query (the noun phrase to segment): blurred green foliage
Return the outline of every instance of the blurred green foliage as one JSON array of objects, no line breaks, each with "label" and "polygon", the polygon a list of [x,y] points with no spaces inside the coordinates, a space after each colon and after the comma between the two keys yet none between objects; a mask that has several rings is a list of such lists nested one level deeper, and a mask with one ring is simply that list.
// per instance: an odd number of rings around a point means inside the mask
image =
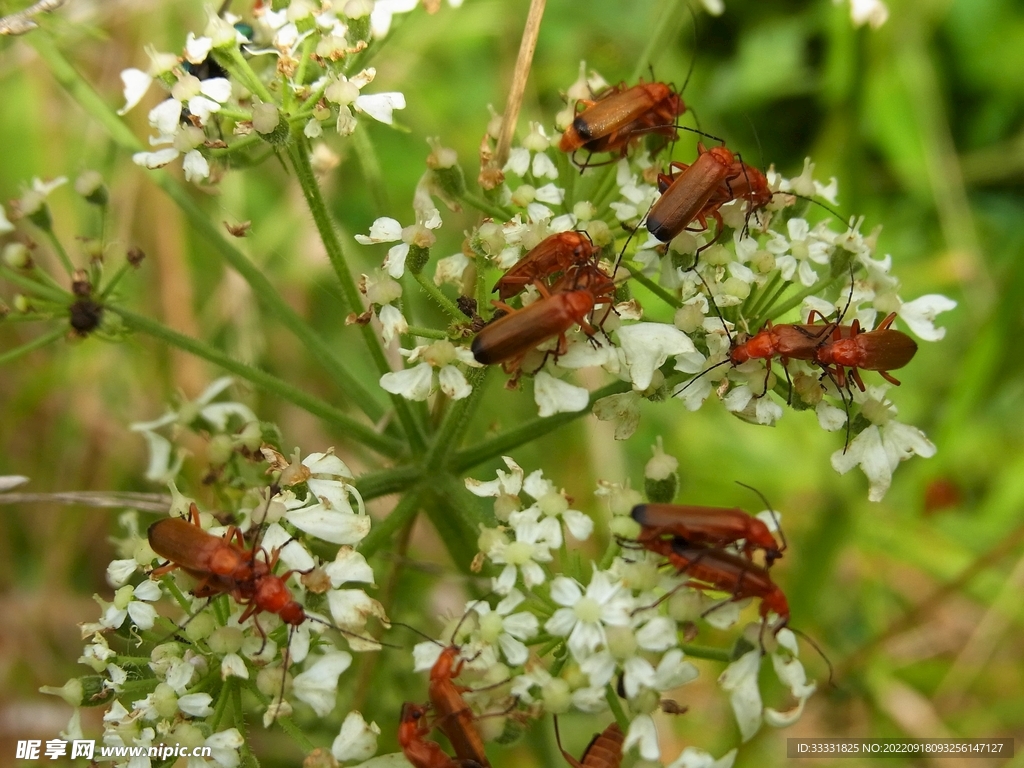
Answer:
[{"label": "blurred green foliage", "polygon": [[[691,414],[675,403],[644,406],[640,430],[626,445],[613,442],[608,424],[576,423],[515,454],[527,472],[540,465],[590,512],[601,514],[591,495],[597,478],[638,483],[656,435],[680,461],[680,500],[700,504],[755,506],[735,479],[758,487],[782,512],[791,547],[774,572],[791,599],[794,625],[818,639],[838,669],[838,687],[813,697],[800,724],[786,731],[764,730],[740,752],[739,766],[783,764],[786,736],[1024,736],[1024,657],[1021,653],[1024,502],[1024,366],[1016,340],[1024,335],[1024,8],[1009,0],[892,0],[890,20],[878,31],[852,28],[846,3],[727,0],[724,16],[681,13],[649,62],[638,60],[666,3],[595,0],[584,4],[551,0],[541,34],[521,120],[550,122],[582,59],[613,83],[644,72],[686,86],[684,97],[701,129],[725,139],[752,161],[795,174],[810,155],[820,178],[839,177],[841,214],[865,216],[864,231],[883,224],[878,253],[892,253],[904,300],[939,291],[961,303],[939,322],[949,329],[942,343],[924,345],[892,396],[903,419],[924,429],[939,448],[936,458],[902,464],[884,503],[870,504],[859,472],[838,478],[828,464],[842,437],[820,432],[809,413],[790,413],[772,430],[741,423],[716,406]],[[117,239],[150,255],[131,285],[134,304],[180,330],[199,335],[329,399],[334,395],[322,372],[277,325],[266,323],[249,297],[168,201],[55,84],[26,38],[0,38],[0,198],[15,198],[26,181],[96,168],[109,180]],[[155,416],[178,388],[193,396],[218,372],[139,339],[119,345],[63,342],[0,370],[0,473],[31,476],[33,490],[146,490],[144,444],[125,425]],[[327,183],[333,212],[347,232],[364,232],[379,214],[411,221],[410,200],[432,135],[456,149],[471,180],[489,103],[502,110],[527,4],[511,0],[467,0],[463,9],[405,16],[375,63],[382,85],[407,94],[401,132],[374,125],[368,132],[385,182],[375,200],[350,143],[334,141],[343,162]],[[11,618],[0,627],[0,721],[23,725],[0,730],[0,755],[30,726],[11,713],[37,711],[41,738],[52,738],[66,723],[67,708],[34,692],[79,672],[76,621],[93,620],[110,552],[105,540],[114,512],[35,503],[4,508],[0,520],[0,613]],[[254,222],[244,246],[293,304],[341,348],[358,343],[283,166],[270,161],[255,170],[229,173],[217,194],[193,193],[214,220]],[[119,71],[145,65],[144,44],[177,51],[188,29],[202,29],[204,12],[198,2],[72,5],[46,25],[111,106],[120,104]],[[713,673],[679,695],[691,712],[661,723],[665,744],[695,744],[720,755],[739,739]],[[279,420],[287,440],[311,450],[342,442],[296,409],[252,394],[261,417]],[[387,749],[400,702],[425,681],[408,675],[366,705],[366,716],[384,725]],[[411,571],[398,586],[400,619],[416,617],[437,579]],[[512,406],[478,411],[475,434],[533,417],[536,407],[525,392]],[[62,234],[95,231],[95,224],[67,193],[51,199]],[[549,764],[555,753],[537,736],[516,752],[493,749],[495,765],[520,759]],[[435,254],[455,253],[475,217],[448,214]],[[258,752],[294,765],[293,749],[272,733],[255,735]],[[0,323],[0,351],[32,339],[35,328]],[[423,524],[414,535],[412,557],[433,561],[435,539]],[[593,724],[571,721],[570,750],[579,753]],[[146,102],[127,117],[137,136],[145,136]],[[362,249],[361,271],[379,264],[381,251]],[[388,650],[387,664],[408,670],[408,658]],[[914,609],[949,583],[953,586],[915,616]],[[369,362],[354,354],[345,359],[368,376]],[[487,479],[497,461],[470,471]],[[807,664],[823,679],[823,665],[808,654]],[[364,466],[370,457],[358,453],[345,459]],[[891,626],[904,630],[881,642]]]}]

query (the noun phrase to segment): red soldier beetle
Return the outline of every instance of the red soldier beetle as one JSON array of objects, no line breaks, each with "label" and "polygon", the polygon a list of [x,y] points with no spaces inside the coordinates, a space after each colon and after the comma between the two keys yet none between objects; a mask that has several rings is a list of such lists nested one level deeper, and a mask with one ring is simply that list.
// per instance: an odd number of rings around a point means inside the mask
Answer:
[{"label": "red soldier beetle", "polygon": [[538,284],[542,298],[522,309],[517,310],[500,302],[494,302],[496,306],[510,313],[485,326],[473,340],[471,348],[477,362],[486,365],[503,363],[506,371],[516,370],[524,357],[540,344],[554,337],[559,337],[559,351],[565,348],[565,333],[578,323],[591,338],[598,332],[587,319],[597,304],[611,303],[610,294],[614,293],[614,283],[597,266],[588,269],[585,265],[572,270],[555,285],[551,292]]},{"label": "red soldier beetle", "polygon": [[603,732],[594,735],[579,760],[567,752],[561,745],[557,714],[554,718],[554,726],[558,748],[571,768],[619,768],[623,758],[623,752],[622,747],[626,738],[615,720],[607,726]]},{"label": "red soldier beetle", "polygon": [[514,265],[497,282],[491,291],[498,292],[500,301],[506,301],[520,292],[528,285],[539,283],[542,278],[547,278],[559,272],[566,273],[571,267],[592,263],[596,264],[596,258],[600,251],[585,232],[568,231],[551,235],[542,241]]},{"label": "red soldier beetle", "polygon": [[259,572],[261,576],[266,573],[266,563],[257,562],[245,549],[241,531],[231,525],[222,538],[211,535],[201,527],[197,504],[191,503],[188,520],[181,518],[166,518],[153,523],[148,530],[148,538],[151,549],[169,562],[151,571],[151,577],[158,577],[177,568],[201,581],[194,591],[199,597],[214,595],[229,591],[236,585],[249,585]]},{"label": "red soldier beetle", "polygon": [[649,503],[635,506],[630,515],[643,527],[637,541],[643,544],[652,539],[660,539],[669,536],[684,540],[690,545],[722,548],[743,541],[742,554],[751,561],[754,550],[763,550],[766,571],[781,556],[786,547],[784,536],[781,548],[766,523],[741,509],[700,506]]},{"label": "red soldier beetle", "polygon": [[908,335],[890,327],[897,316],[894,312],[887,315],[872,331],[864,331],[856,318],[850,327],[834,325],[830,335],[816,347],[815,361],[834,377],[837,385],[841,388],[846,387],[846,376],[850,377],[862,392],[866,389],[859,373],[860,369],[879,372],[882,377],[894,385],[901,383],[887,372],[907,365],[917,352],[917,344]]},{"label": "red soldier beetle", "polygon": [[426,720],[427,708],[410,702],[405,702],[402,707],[398,736],[399,743],[406,758],[415,768],[473,768],[476,764],[470,760],[458,760],[451,757],[435,742],[425,739],[431,729]]},{"label": "red soldier beetle", "polygon": [[631,146],[645,133],[656,133],[667,136],[671,140],[676,138],[675,118],[687,110],[683,101],[668,85],[657,82],[640,84],[626,88],[621,85],[612,88],[595,100],[580,100],[576,105],[584,104],[584,110],[577,113],[572,123],[565,131],[559,143],[559,150],[573,154],[581,148],[591,153],[602,152],[619,152],[623,157]]},{"label": "red soldier beetle", "polygon": [[429,697],[431,704],[438,715],[437,725],[449,740],[458,760],[471,761],[485,768],[490,766],[483,745],[483,741],[473,722],[475,718],[461,694],[472,689],[454,684],[454,680],[461,672],[466,660],[458,658],[461,651],[460,646],[448,645],[441,653],[430,672]]},{"label": "red soldier beetle", "polygon": [[278,702],[279,709],[283,700],[289,662],[289,649],[293,633],[308,619],[322,623],[348,636],[381,646],[380,641],[361,636],[306,613],[302,604],[295,600],[286,582],[295,573],[308,573],[294,568],[278,576],[273,573],[285,545],[278,547],[268,556],[266,550],[255,544],[251,550],[245,550],[241,531],[233,526],[229,527],[223,538],[215,536],[202,529],[197,505],[192,503],[188,522],[182,518],[165,518],[151,525],[148,531],[149,544],[155,552],[170,562],[151,571],[150,577],[159,577],[178,567],[200,581],[192,593],[198,597],[212,598],[222,594],[228,594],[245,609],[238,618],[239,625],[251,617],[265,647],[268,636],[256,617],[263,612],[277,614],[288,627],[288,641],[283,654],[281,696]]},{"label": "red soldier beetle", "polygon": [[658,180],[662,195],[653,205],[646,218],[646,225],[651,234],[661,242],[669,242],[697,219],[705,230],[708,217],[715,218],[720,231],[723,223],[717,209],[728,200],[719,194],[712,200],[721,185],[742,174],[742,169],[737,170],[735,155],[723,145],[709,149],[698,143],[698,157],[692,165],[674,162],[670,166],[682,172],[675,176],[660,174]]},{"label": "red soldier beetle", "polygon": [[[760,598],[759,614],[762,620],[761,632],[768,628],[768,615],[773,612],[779,617],[770,630],[775,637],[784,627],[804,638],[822,657],[829,669],[829,682],[833,685],[834,671],[832,663],[813,639],[803,632],[788,626],[791,616],[789,605],[785,594],[772,580],[767,570],[742,557],[717,549],[692,546],[677,536],[674,540],[654,539],[643,542],[644,547],[664,556],[680,575],[685,574],[693,578],[684,585],[702,591],[711,590],[729,593],[730,597],[724,602],[711,607],[705,614],[726,604],[748,598]],[[762,653],[764,645],[762,636]]]}]

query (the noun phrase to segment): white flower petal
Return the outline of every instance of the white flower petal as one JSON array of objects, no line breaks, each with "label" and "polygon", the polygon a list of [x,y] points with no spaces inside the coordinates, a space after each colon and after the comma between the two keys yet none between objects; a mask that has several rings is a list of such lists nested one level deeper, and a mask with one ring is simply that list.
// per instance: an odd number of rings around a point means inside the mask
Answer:
[{"label": "white flower petal", "polygon": [[909,327],[912,332],[920,338],[927,341],[937,341],[945,337],[945,328],[934,328],[934,320],[937,314],[954,309],[958,303],[944,296],[937,294],[929,294],[918,298],[910,302],[903,303],[899,312],[899,318]]},{"label": "white flower petal", "polygon": [[369,532],[372,520],[367,516],[326,509],[320,504],[307,508],[290,511],[287,516],[288,521],[301,530],[325,541],[337,544],[353,545],[359,543]]},{"label": "white flower petal", "polygon": [[356,108],[377,120],[389,125],[393,123],[393,110],[406,108],[405,96],[399,92],[389,92],[369,95],[360,95],[355,102]]},{"label": "white flower petal", "polygon": [[589,391],[582,387],[578,387],[556,378],[541,370],[535,377],[534,384],[534,397],[539,409],[539,414],[542,418],[563,412],[578,412],[583,410],[589,405]]},{"label": "white flower petal", "polygon": [[515,147],[510,150],[509,154],[509,158],[503,169],[504,172],[511,172],[518,176],[522,177],[526,175],[530,165],[530,151],[521,147]]},{"label": "white flower petal", "polygon": [[399,395],[409,400],[416,401],[426,400],[430,393],[433,380],[432,368],[428,363],[424,362],[412,368],[384,374],[379,381],[380,385],[385,391]]},{"label": "white flower petal", "polygon": [[393,242],[401,239],[402,231],[402,226],[397,220],[387,217],[382,217],[375,220],[371,225],[368,236],[360,235],[356,235],[355,238],[360,244],[366,245],[387,242]]},{"label": "white flower petal", "polygon": [[658,742],[657,733],[654,722],[650,715],[642,714],[635,717],[630,725],[623,744],[623,752],[627,751],[634,746],[638,746],[640,755],[644,760],[655,761],[660,759],[660,748]]},{"label": "white flower petal", "polygon": [[353,711],[347,715],[341,727],[339,734],[332,743],[331,752],[337,761],[350,762],[360,762],[365,761],[372,757],[377,751],[377,738],[380,734],[380,728],[374,723],[367,724],[360,712]]},{"label": "white flower petal", "polygon": [[666,362],[669,356],[694,353],[696,350],[691,340],[680,330],[669,324],[645,322],[619,328],[617,332],[620,343],[625,355],[630,377],[635,390],[643,391],[650,386],[654,371]]},{"label": "white flower petal", "polygon": [[594,527],[594,522],[590,517],[577,510],[569,509],[564,512],[562,517],[569,531],[573,537],[580,541],[588,539],[593,531]]},{"label": "white flower petal", "polygon": [[195,694],[187,694],[179,698],[177,703],[180,711],[192,717],[200,718],[207,717],[215,711],[209,706],[212,701],[211,695],[206,693],[197,693]]},{"label": "white flower petal", "polygon": [[446,365],[439,370],[439,383],[441,390],[453,400],[459,400],[471,395],[472,388],[461,371],[456,367],[452,365]]},{"label": "white flower petal", "polygon": [[126,103],[116,114],[124,115],[138,104],[144,96],[151,84],[153,79],[149,74],[139,69],[129,68],[121,72],[121,78],[123,85],[123,93]]},{"label": "white flower petal", "polygon": [[719,678],[719,685],[730,694],[730,701],[740,729],[742,740],[747,742],[760,729],[762,714],[762,703],[758,683],[758,672],[760,667],[761,653],[759,649],[755,649],[745,654],[726,668]]},{"label": "white flower petal", "polygon": [[398,279],[403,276],[405,267],[406,259],[410,250],[410,246],[405,243],[400,243],[390,248],[382,266],[392,278]]},{"label": "white flower petal", "polygon": [[146,168],[153,169],[163,167],[177,158],[180,153],[175,149],[169,148],[151,152],[141,152],[133,154],[132,159],[135,164]]},{"label": "white flower petal", "polygon": [[335,651],[326,654],[320,658],[311,666],[294,678],[293,693],[297,698],[311,706],[319,717],[324,717],[335,708],[338,680],[339,676],[351,665],[352,657],[348,652]]},{"label": "white flower petal", "polygon": [[225,78],[209,78],[201,82],[200,91],[203,95],[220,104],[226,103],[230,98],[232,90],[232,86],[229,80]]},{"label": "white flower petal", "polygon": [[209,177],[210,173],[210,167],[208,162],[204,156],[197,150],[191,150],[185,156],[183,162],[183,168],[186,181],[195,183]]},{"label": "white flower petal", "polygon": [[329,577],[333,586],[337,588],[348,582],[358,582],[374,584],[375,580],[373,572],[363,555],[356,551],[350,546],[342,546],[339,550],[334,561],[323,566],[323,570]]}]

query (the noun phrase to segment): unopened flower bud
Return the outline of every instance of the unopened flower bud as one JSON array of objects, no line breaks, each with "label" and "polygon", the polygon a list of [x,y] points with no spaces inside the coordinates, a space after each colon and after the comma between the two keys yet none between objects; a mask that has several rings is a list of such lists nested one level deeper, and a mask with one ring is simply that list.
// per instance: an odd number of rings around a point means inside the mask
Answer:
[{"label": "unopened flower bud", "polygon": [[8,244],[4,247],[2,252],[4,263],[13,269],[22,270],[30,269],[33,265],[33,263],[29,249],[24,244],[17,242],[13,242]]},{"label": "unopened flower bud", "polygon": [[178,699],[173,688],[168,683],[159,683],[153,691],[153,705],[159,715],[164,718],[173,718],[177,712],[178,704]]},{"label": "unopened flower bud", "polygon": [[585,222],[589,221],[597,215],[597,208],[589,201],[580,201],[575,204],[573,208],[573,213],[576,217],[578,221]]},{"label": "unopened flower bud", "polygon": [[702,326],[705,315],[701,307],[697,302],[685,304],[676,311],[673,321],[675,327],[687,334],[692,333]]},{"label": "unopened flower bud", "polygon": [[636,539],[641,530],[641,526],[630,516],[626,515],[616,515],[611,518],[609,525],[610,532],[613,537],[622,539],[631,540]]},{"label": "unopened flower bud", "polygon": [[591,221],[587,222],[585,230],[590,237],[595,246],[603,247],[613,242],[614,236],[608,224],[604,220],[596,219]]},{"label": "unopened flower bud", "polygon": [[238,653],[241,649],[244,638],[243,631],[238,627],[218,627],[209,637],[208,644],[212,652],[218,655],[225,655],[229,653]]},{"label": "unopened flower bud", "polygon": [[184,633],[187,638],[194,642],[204,639],[210,635],[216,628],[216,622],[210,612],[199,612],[188,623],[185,628]]},{"label": "unopened flower bud", "polygon": [[203,36],[211,38],[213,48],[218,49],[227,49],[235,46],[237,39],[237,31],[231,23],[217,15],[211,14]]},{"label": "unopened flower bud", "polygon": [[82,705],[83,701],[84,688],[82,680],[73,677],[60,687],[50,686],[44,686],[39,689],[39,692],[50,695],[59,696],[70,705],[74,707],[78,707]]},{"label": "unopened flower bud", "polygon": [[645,468],[645,491],[650,503],[671,503],[677,493],[679,481],[677,472],[678,466],[678,460],[664,452],[662,439],[659,435],[656,445],[652,447],[653,457],[648,462]]},{"label": "unopened flower bud", "polygon": [[217,434],[211,438],[207,448],[207,457],[212,466],[218,467],[223,466],[230,459],[234,452],[234,446],[232,436],[224,434]]},{"label": "unopened flower bud", "polygon": [[499,528],[490,528],[480,525],[480,535],[478,536],[477,545],[480,552],[487,553],[495,546],[508,544],[508,539],[504,532]]},{"label": "unopened flower bud", "polygon": [[569,684],[566,680],[559,678],[553,678],[543,685],[540,692],[545,712],[549,712],[553,714],[560,714],[568,711],[572,702],[572,696]]},{"label": "unopened flower bud", "polygon": [[259,133],[263,135],[271,134],[278,126],[280,122],[280,114],[276,104],[265,102],[261,102],[254,105],[253,110],[253,128]]},{"label": "unopened flower bud", "polygon": [[536,195],[536,190],[532,185],[524,184],[518,187],[512,194],[511,200],[512,204],[518,207],[523,208],[527,207],[530,203],[534,202]]},{"label": "unopened flower bud", "polygon": [[101,174],[94,170],[87,170],[78,176],[75,182],[75,189],[77,193],[86,199],[89,203],[97,205],[105,205],[108,200],[108,192],[106,187],[103,182],[103,178]]},{"label": "unopened flower bud", "polygon": [[339,105],[346,106],[354,102],[359,95],[359,89],[354,83],[343,77],[329,84],[324,93],[326,100]]},{"label": "unopened flower bud", "polygon": [[720,244],[715,244],[703,251],[701,255],[701,260],[705,263],[712,266],[723,266],[731,261],[733,257],[729,250],[724,246]]}]

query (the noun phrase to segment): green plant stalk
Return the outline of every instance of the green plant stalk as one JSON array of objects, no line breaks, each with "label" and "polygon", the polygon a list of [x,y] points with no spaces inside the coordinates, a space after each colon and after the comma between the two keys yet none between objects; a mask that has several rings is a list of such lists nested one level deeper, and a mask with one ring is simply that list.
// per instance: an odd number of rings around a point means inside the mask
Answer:
[{"label": "green plant stalk", "polygon": [[729,663],[732,659],[731,652],[727,650],[687,644],[681,644],[680,647],[683,651],[685,655],[697,658],[719,661]]},{"label": "green plant stalk", "polygon": [[483,521],[477,509],[473,508],[464,485],[457,479],[447,474],[432,480],[431,486],[437,502],[424,505],[424,510],[445,546],[447,553],[456,567],[467,575],[472,575],[471,564],[478,551],[477,544],[479,533],[479,524]]},{"label": "green plant stalk", "polygon": [[416,465],[406,465],[387,469],[364,475],[357,479],[354,484],[364,501],[399,492],[405,491],[418,481],[422,475],[422,469]]},{"label": "green plant stalk", "polygon": [[845,274],[840,276],[823,278],[813,285],[798,292],[784,302],[774,307],[767,308],[755,327],[760,327],[767,320],[774,320],[800,304],[804,298],[819,292],[845,278]]},{"label": "green plant stalk", "polygon": [[422,492],[419,487],[409,489],[388,516],[373,526],[368,534],[356,548],[364,557],[369,558],[388,542],[392,535],[416,515],[419,510]]},{"label": "green plant stalk", "polygon": [[483,197],[472,192],[466,191],[459,197],[463,202],[483,213],[497,220],[507,220],[512,217],[511,212],[504,208],[487,200]]},{"label": "green plant stalk", "polygon": [[460,474],[471,468],[483,463],[543,436],[570,422],[590,414],[595,401],[613,394],[618,394],[632,390],[629,382],[615,382],[591,393],[588,405],[579,412],[569,413],[560,413],[550,417],[540,417],[475,445],[455,453],[448,465],[453,473]]},{"label": "green plant stalk", "polygon": [[[448,314],[454,319],[465,322],[468,318],[458,307],[455,303],[450,300],[422,271],[413,274],[415,280],[423,289],[426,294],[431,298]],[[445,333],[444,338],[448,337]]]},{"label": "green plant stalk", "polygon": [[[308,143],[301,132],[292,132],[293,141],[289,146],[289,155],[299,183],[330,261],[351,311],[358,312],[363,306],[360,293],[346,261],[342,245],[328,211],[310,162]],[[422,450],[425,444],[414,414],[406,400],[398,395],[391,395],[391,401],[413,450],[417,452]],[[381,374],[390,373],[391,369],[376,333],[369,324],[358,326],[376,367]]]},{"label": "green plant stalk", "polygon": [[221,689],[214,711],[209,721],[211,731],[215,733],[219,730],[219,726],[223,719],[228,704],[232,696],[232,689],[235,685],[233,677],[229,677],[224,680],[224,684]]},{"label": "green plant stalk", "polygon": [[484,386],[491,368],[486,367],[471,370],[466,379],[473,390],[467,397],[453,402],[436,433],[424,460],[425,474],[435,472],[445,467],[452,452],[460,444],[463,433],[473,412],[481,399]]},{"label": "green plant stalk", "polygon": [[126,262],[119,266],[115,272],[103,287],[99,295],[99,300],[101,303],[107,299],[115,288],[129,271],[134,269],[130,263]]},{"label": "green plant stalk", "polygon": [[233,72],[249,91],[256,95],[264,103],[276,103],[272,94],[253,69],[237,45],[232,45],[230,49],[226,51],[219,49],[215,50],[216,58],[223,58],[223,54],[227,52],[227,59],[229,63],[227,69],[234,70]]},{"label": "green plant stalk", "polygon": [[[193,228],[243,277],[257,298],[306,348],[314,359],[320,361],[342,391],[375,423],[385,414],[385,406],[350,373],[337,357],[333,348],[310,327],[288,304],[251,260],[227,241],[218,229],[178,182],[163,171],[149,171],[150,177],[180,208]],[[55,79],[84,110],[103,127],[121,148],[132,153],[143,151],[143,146],[121,120],[44,35],[32,35],[28,39],[46,63]]]},{"label": "green plant stalk", "polygon": [[359,121],[356,128],[351,137],[356,156],[357,156],[374,205],[378,210],[385,211],[391,210],[390,202],[384,175],[376,152],[363,121]]},{"label": "green plant stalk", "polygon": [[262,389],[293,403],[345,431],[346,435],[386,456],[393,457],[401,454],[404,448],[401,442],[376,432],[372,428],[353,419],[337,408],[274,376],[237,360],[203,342],[176,332],[149,318],[118,306],[110,306],[105,309],[120,316],[128,327],[207,360],[251,382]]},{"label": "green plant stalk", "polygon": [[649,36],[632,75],[630,82],[635,82],[646,73],[648,66],[652,65],[655,51],[662,50],[668,47],[668,31],[672,22],[677,21],[680,15],[682,4],[681,0],[671,0],[664,8]]},{"label": "green plant stalk", "polygon": [[408,326],[407,335],[422,338],[426,338],[440,340],[445,340],[449,338],[448,333],[439,330],[416,326]]},{"label": "green plant stalk", "polygon": [[[57,288],[28,277],[0,263],[0,275],[10,282],[30,292],[39,297],[65,307],[69,306],[72,298],[69,292],[63,289]],[[41,275],[47,274],[37,268],[33,270]]]},{"label": "green plant stalk", "polygon": [[56,341],[65,335],[67,328],[57,328],[31,341],[0,354],[0,366],[8,364],[22,356]]},{"label": "green plant stalk", "polygon": [[45,233],[56,253],[66,270],[69,276],[73,275],[75,270],[74,266],[70,258],[59,239],[55,234],[52,229],[45,229]]},{"label": "green plant stalk", "polygon": [[682,301],[664,288],[642,274],[642,267],[635,262],[629,261],[623,261],[622,265],[629,271],[631,276],[638,282],[671,306],[677,309],[683,306]]},{"label": "green plant stalk", "polygon": [[607,683],[605,691],[605,696],[616,722],[623,733],[627,733],[630,725],[630,721],[623,709],[617,693],[611,683]]},{"label": "green plant stalk", "polygon": [[765,305],[768,296],[775,290],[781,278],[781,274],[777,271],[769,281],[758,291],[754,294],[752,294],[753,298],[749,305],[743,307],[742,316],[756,316],[761,312]]}]

